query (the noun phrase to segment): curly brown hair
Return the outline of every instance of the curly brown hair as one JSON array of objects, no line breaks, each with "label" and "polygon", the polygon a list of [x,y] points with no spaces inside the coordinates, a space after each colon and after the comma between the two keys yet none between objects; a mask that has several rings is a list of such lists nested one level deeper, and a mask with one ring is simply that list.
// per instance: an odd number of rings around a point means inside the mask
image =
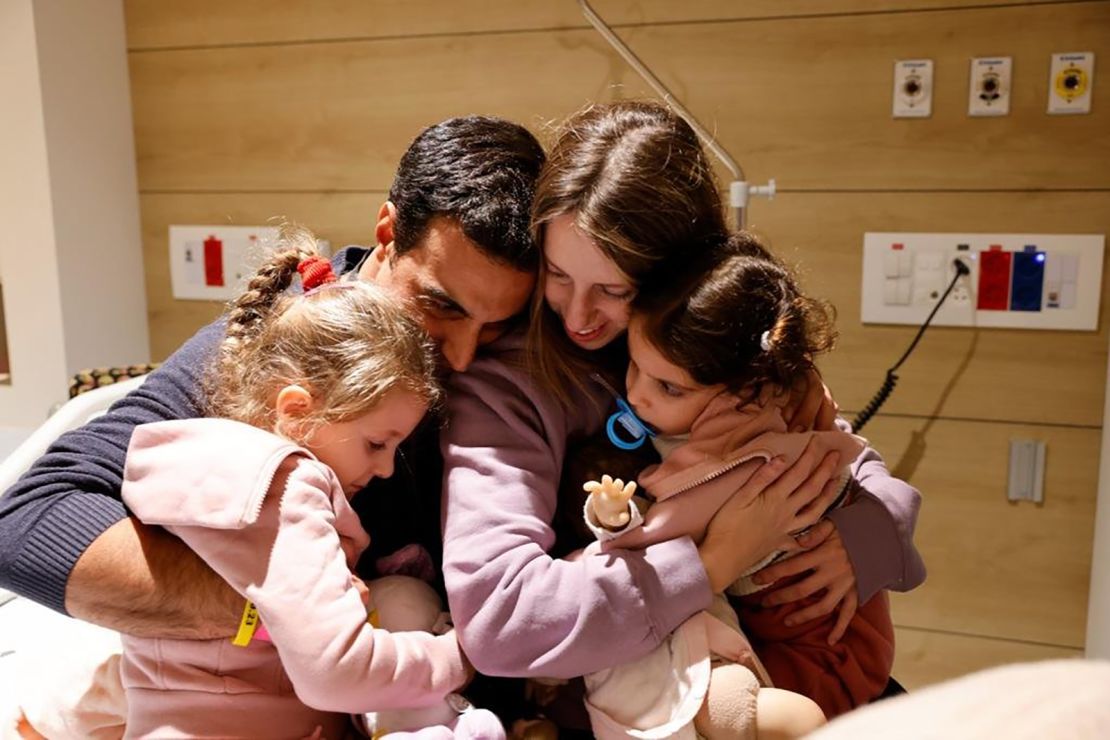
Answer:
[{"label": "curly brown hair", "polygon": [[670,265],[666,279],[644,286],[632,305],[633,315],[642,320],[645,337],[672,363],[684,369],[697,383],[708,386],[722,384],[730,390],[756,396],[766,383],[782,389],[792,388],[814,367],[815,356],[832,349],[836,341],[835,312],[831,304],[803,295],[792,272],[767,249],[766,245],[750,232],[739,232],[726,237],[694,258]]}]

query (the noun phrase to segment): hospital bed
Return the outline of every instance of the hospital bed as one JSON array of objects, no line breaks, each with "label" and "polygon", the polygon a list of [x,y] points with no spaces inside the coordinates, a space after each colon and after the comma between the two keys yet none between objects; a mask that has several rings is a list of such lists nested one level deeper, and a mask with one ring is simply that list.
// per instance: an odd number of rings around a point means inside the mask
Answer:
[{"label": "hospital bed", "polygon": [[[106,630],[78,622],[0,588],[0,737],[6,740],[5,725],[17,681],[25,685],[30,681],[51,680],[57,676],[37,677],[29,673],[25,655],[35,646],[61,641],[90,641],[118,639]],[[0,496],[11,487],[62,433],[77,428],[106,411],[117,400],[141,385],[146,376],[139,376],[110,384],[80,394],[66,402],[21,444],[0,463]]]}]

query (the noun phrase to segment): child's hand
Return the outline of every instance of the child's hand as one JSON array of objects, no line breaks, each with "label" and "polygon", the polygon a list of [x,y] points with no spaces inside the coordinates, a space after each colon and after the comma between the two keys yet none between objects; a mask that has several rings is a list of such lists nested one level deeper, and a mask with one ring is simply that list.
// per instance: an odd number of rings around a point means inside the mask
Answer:
[{"label": "child's hand", "polygon": [[626,484],[619,478],[615,480],[608,475],[603,475],[601,482],[591,481],[584,484],[583,489],[590,494],[595,515],[599,523],[608,528],[616,529],[625,526],[629,521],[629,502],[636,490],[636,484],[633,480]]},{"label": "child's hand", "polygon": [[799,600],[824,591],[822,598],[788,616],[784,622],[789,626],[819,618],[838,608],[838,617],[828,639],[830,645],[836,644],[843,636],[858,607],[858,599],[854,569],[835,524],[830,520],[824,520],[796,539],[805,552],[768,566],[752,576],[756,584],[771,584],[782,578],[808,573],[806,577],[765,597],[763,606],[774,606]]}]

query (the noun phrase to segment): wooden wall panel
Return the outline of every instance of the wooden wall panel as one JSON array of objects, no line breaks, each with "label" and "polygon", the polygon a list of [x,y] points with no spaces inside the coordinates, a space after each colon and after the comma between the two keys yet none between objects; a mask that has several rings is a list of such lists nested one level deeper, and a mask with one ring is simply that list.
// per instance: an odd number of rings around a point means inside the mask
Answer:
[{"label": "wooden wall panel", "polygon": [[[725,23],[634,28],[623,34],[627,42],[685,104],[715,131],[754,181],[775,177],[783,188],[824,190],[1090,188],[1110,186],[1110,171],[1100,163],[1110,149],[1110,128],[1097,116],[1046,116],[1048,61],[1063,39],[1078,49],[1110,54],[1110,3],[1068,6],[1068,14],[1051,5],[888,15],[848,15],[750,23]],[[988,119],[967,117],[969,57],[991,53],[1014,56],[1014,81],[1010,116]],[[891,119],[892,60],[927,56],[935,61],[934,105],[931,119]],[[1110,86],[1093,95],[1110,106]],[[1076,142],[1093,158],[1082,165]]]},{"label": "wooden wall panel", "polygon": [[387,193],[326,194],[295,193],[291,194],[144,194],[140,201],[147,299],[151,332],[152,359],[163,360],[201,327],[213,320],[222,312],[223,304],[216,302],[175,300],[172,295],[168,255],[168,228],[172,224],[266,225],[273,218],[286,218],[309,227],[320,237],[330,241],[335,250],[349,244],[371,244],[374,240],[374,226],[380,204],[387,197]]},{"label": "wooden wall panel", "polygon": [[[861,325],[859,308],[863,234],[867,231],[911,231],[1073,233],[1110,234],[1110,193],[993,192],[985,193],[785,193],[772,201],[756,200],[750,210],[750,225],[767,235],[778,252],[797,264],[807,291],[831,301],[838,310],[839,347],[821,363],[842,409],[859,411],[875,393],[890,366],[902,355],[916,332],[916,327]],[[888,413],[1101,426],[1110,313],[1110,276],[1104,275],[1102,315],[1098,332],[1010,330],[932,327],[900,372],[900,383],[883,410]],[[1030,379],[1045,383],[1031,389]]]},{"label": "wooden wall panel", "polygon": [[[753,226],[767,235],[777,250],[798,266],[807,291],[831,301],[837,307],[840,347],[822,361],[822,369],[841,406],[850,413],[861,409],[876,391],[888,367],[901,355],[916,330],[912,327],[862,326],[859,321],[859,284],[863,231],[929,230],[942,222],[951,231],[1005,231],[1012,213],[1023,213],[1023,226],[1031,231],[1110,233],[1110,193],[949,193],[856,195],[839,193],[787,193],[770,202],[756,200],[750,213]],[[882,411],[887,413],[1097,426],[1101,425],[1110,305],[1110,290],[1104,289],[1103,319],[1100,332],[1052,332],[934,327],[900,373],[900,384]],[[172,223],[222,223],[259,224],[278,214],[306,222],[335,244],[372,241],[373,216],[385,192],[376,193],[196,194],[161,193],[143,195],[144,242],[153,357],[161,359],[219,311],[219,305],[171,299],[167,255],[167,228]],[[1051,392],[1029,392],[1029,377],[1052,377]]]},{"label": "wooden wall panel", "polygon": [[[575,0],[373,0],[235,0],[125,0],[129,47],[136,49],[339,39],[560,29],[586,27],[587,23]],[[669,0],[593,0],[592,7],[611,25],[757,19],[856,13],[904,12],[957,7],[984,7],[1013,4],[1012,0],[792,0],[788,4],[778,0],[690,0],[680,3]]]},{"label": "wooden wall panel", "polygon": [[900,627],[896,631],[896,653],[893,674],[898,681],[911,690],[987,668],[1010,663],[1084,657],[1081,650],[982,637],[933,632]]},{"label": "wooden wall panel", "polygon": [[[863,433],[884,456],[894,475],[911,482],[924,496],[915,540],[929,571],[926,584],[910,593],[893,595],[892,602],[897,625],[1077,647],[1084,645],[1092,539],[1101,435],[1098,430],[1059,427],[877,417]],[[1044,505],[1012,504],[1005,498],[1010,438],[1032,438],[1046,442]]]},{"label": "wooden wall panel", "polygon": [[[754,180],[773,176],[787,189],[957,189],[1086,188],[1110,186],[1110,171],[1100,154],[1110,148],[1110,130],[1098,116],[1045,116],[1048,55],[1062,37],[1070,46],[1110,55],[1110,3],[1068,5],[1068,14],[1051,5],[915,14],[843,16],[768,21],[637,27],[627,33],[629,42],[704,122],[714,128]],[[229,190],[387,189],[398,155],[421,125],[449,116],[477,111],[506,116],[533,126],[561,117],[593,99],[640,95],[647,88],[591,29],[536,34],[509,34],[134,53],[130,55],[141,189]],[[1001,45],[1016,58],[1013,113],[1003,119],[966,118],[967,57]],[[931,120],[890,119],[891,60],[912,55],[931,55],[939,65],[935,109]],[[1110,85],[1095,85],[1095,109],[1110,105]]]},{"label": "wooden wall panel", "polygon": [[[141,190],[388,190],[397,159],[422,127],[448,117],[478,112],[512,118],[536,129],[608,91],[608,66],[598,40],[580,31],[574,39],[515,35],[339,43],[298,47],[239,48],[131,54],[130,58],[139,181]],[[576,51],[561,54],[571,42]]]}]

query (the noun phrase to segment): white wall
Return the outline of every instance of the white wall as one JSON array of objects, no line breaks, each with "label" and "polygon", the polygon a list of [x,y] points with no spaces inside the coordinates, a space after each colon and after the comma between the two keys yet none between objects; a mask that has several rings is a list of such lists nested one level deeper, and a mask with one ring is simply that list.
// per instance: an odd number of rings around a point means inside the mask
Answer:
[{"label": "white wall", "polygon": [[81,368],[148,361],[149,352],[123,10],[120,0],[83,0],[74,4],[41,0],[4,0],[0,5],[0,98],[5,104],[0,123],[0,280],[3,284],[12,385],[0,387],[0,425],[37,425],[53,404],[65,399],[68,377]]},{"label": "white wall", "polygon": [[[0,426],[0,463],[1,465],[8,455],[30,436],[34,429],[33,427],[20,427]],[[1,496],[4,491],[0,491]]]},{"label": "white wall", "polygon": [[1106,401],[1105,401],[1094,539],[1092,551],[1092,562],[1085,650],[1087,658],[1110,659],[1110,368],[1108,368]]}]

